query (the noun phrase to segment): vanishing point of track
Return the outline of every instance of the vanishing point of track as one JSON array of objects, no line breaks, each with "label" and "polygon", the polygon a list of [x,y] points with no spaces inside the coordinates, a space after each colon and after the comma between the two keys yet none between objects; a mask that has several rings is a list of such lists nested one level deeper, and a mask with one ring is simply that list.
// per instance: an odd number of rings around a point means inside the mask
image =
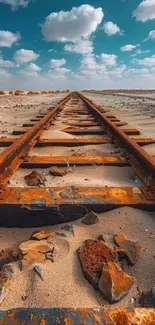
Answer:
[{"label": "vanishing point of track", "polygon": [[[0,146],[8,147],[0,154],[0,207],[1,213],[0,226],[26,226],[33,225],[38,226],[48,224],[52,224],[76,219],[80,217],[87,211],[92,210],[100,212],[106,211],[117,207],[128,206],[151,210],[155,208],[155,158],[147,153],[141,146],[155,142],[154,139],[135,137],[141,133],[136,129],[127,127],[127,123],[122,122],[115,116],[106,112],[104,109],[96,105],[81,93],[73,92],[68,95],[59,102],[55,107],[51,107],[46,113],[38,115],[23,125],[21,129],[12,132],[20,137],[16,138],[0,138]],[[30,168],[34,170],[37,168],[45,168],[53,166],[68,166],[66,165],[85,166],[97,165],[112,166],[131,166],[144,185],[140,187],[91,187],[87,181],[88,186],[78,187],[74,186],[50,187],[9,187],[8,182],[19,167],[24,168]],[[121,154],[104,155],[96,156],[78,156],[77,154],[72,156],[43,156],[29,155],[34,146],[67,146],[80,146],[105,144],[106,143],[113,143],[119,147]],[[75,123],[62,131],[76,136],[80,135],[84,135],[85,137],[69,139],[68,138],[60,139],[40,138],[44,131],[48,129],[68,102],[73,105],[66,112],[66,117],[75,119]],[[83,120],[83,114],[88,115]],[[37,216],[40,216],[37,224]]]}]

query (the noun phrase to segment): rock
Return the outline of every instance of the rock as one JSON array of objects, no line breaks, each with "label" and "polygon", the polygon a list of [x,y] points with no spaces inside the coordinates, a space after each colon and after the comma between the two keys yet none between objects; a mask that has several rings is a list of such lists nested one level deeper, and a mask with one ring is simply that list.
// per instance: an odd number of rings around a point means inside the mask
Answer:
[{"label": "rock", "polygon": [[12,262],[14,262],[18,260],[19,259],[19,255],[16,251],[11,248],[6,248],[6,249],[1,251],[0,254],[0,270],[2,269],[3,265],[8,264]]},{"label": "rock", "polygon": [[144,291],[140,294],[139,303],[140,306],[146,308],[155,308],[155,287],[152,288],[152,289],[148,291]]},{"label": "rock", "polygon": [[34,268],[34,270],[39,276],[42,280],[43,282],[44,278],[44,271],[39,265],[35,265]]},{"label": "rock", "polygon": [[107,264],[103,265],[103,268],[101,277],[99,283],[99,288],[101,292],[105,298],[110,303],[115,303],[119,301],[127,295],[132,286],[134,282],[134,278],[125,273],[117,263],[113,262],[108,262]]},{"label": "rock", "polygon": [[84,275],[89,282],[96,288],[94,289],[98,289],[98,285],[100,277],[101,277],[103,266],[104,264],[110,261],[117,261],[117,255],[114,250],[107,245],[104,241],[98,240],[89,240],[91,239],[84,241],[84,245],[78,248],[77,252],[81,265]]},{"label": "rock", "polygon": [[67,234],[58,232],[56,232],[56,236],[61,237],[68,237]]},{"label": "rock", "polygon": [[44,185],[45,179],[40,173],[36,171],[32,171],[32,172],[24,177],[25,181],[28,186],[38,186],[42,184]]},{"label": "rock", "polygon": [[125,256],[127,259],[130,265],[134,265],[137,261],[139,257],[141,249],[141,248],[138,242],[131,241],[126,238],[123,234],[118,234],[120,235],[115,235],[114,240],[115,244],[117,245],[122,249],[123,249]]},{"label": "rock", "polygon": [[53,166],[50,170],[50,174],[54,176],[61,176],[61,177],[66,175],[67,174],[67,170],[62,168],[54,167]]},{"label": "rock", "polygon": [[38,263],[44,263],[45,261],[45,254],[42,253],[37,251],[38,250],[32,250],[30,251],[26,254],[23,256],[22,261],[22,268],[26,267],[30,267],[31,266],[35,263],[37,262]]},{"label": "rock", "polygon": [[11,265],[12,264],[10,264],[3,266],[3,267],[0,273],[0,304],[2,303],[6,296],[8,288],[11,282],[13,281],[14,277],[13,269]]},{"label": "rock", "polygon": [[55,235],[56,237],[55,232],[51,232],[42,230],[38,232],[34,232],[31,236],[31,239],[41,240],[46,239],[49,237],[51,237],[52,240],[52,236],[54,241]]},{"label": "rock", "polygon": [[52,244],[46,242],[48,241],[44,240],[36,241],[32,240],[28,240],[30,241],[26,241],[22,243],[19,247],[20,251],[23,255],[28,253],[29,251],[34,250],[38,251],[42,253],[46,253],[52,250],[53,246]]},{"label": "rock", "polygon": [[97,223],[98,221],[99,223],[99,219],[97,214],[96,214],[92,211],[90,212],[84,216],[84,218],[80,221],[83,223],[88,225],[92,225]]},{"label": "rock", "polygon": [[63,226],[62,225],[61,229],[72,233],[74,237],[75,235],[74,229],[72,224],[67,224]]}]

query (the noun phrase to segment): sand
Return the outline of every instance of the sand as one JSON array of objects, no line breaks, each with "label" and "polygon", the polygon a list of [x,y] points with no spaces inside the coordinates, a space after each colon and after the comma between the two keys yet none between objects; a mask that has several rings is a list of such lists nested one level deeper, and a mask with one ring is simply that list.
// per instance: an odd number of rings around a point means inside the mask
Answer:
[{"label": "sand", "polygon": [[[124,266],[126,271],[135,277],[135,283],[127,296],[120,302],[112,306],[130,306],[132,297],[136,298],[138,295],[137,287],[141,290],[146,290],[154,286],[155,266],[155,236],[153,239],[151,234],[155,234],[155,213],[146,212],[126,207],[100,214],[99,215],[100,220],[98,224],[90,226],[82,224],[80,220],[72,223],[75,231],[75,237],[71,234],[66,238],[69,244],[69,250],[62,239],[62,245],[59,243],[59,253],[61,256],[57,262],[47,262],[42,267],[44,271],[44,280],[43,282],[33,270],[20,271],[19,266],[15,263],[14,270],[15,278],[10,287],[6,298],[0,307],[2,311],[10,308],[25,307],[79,307],[99,307],[107,304],[99,292],[94,289],[83,276],[76,251],[83,241],[87,239],[95,239],[98,235],[102,234],[106,235],[107,240],[112,244],[113,234],[122,232],[129,238],[133,240],[139,241],[142,247],[140,257],[135,266],[131,267]],[[10,229],[0,228],[0,248],[11,247],[18,247],[18,244],[28,239],[34,229]],[[45,229],[61,231],[61,225],[57,225],[43,228]]]},{"label": "sand", "polygon": [[[135,283],[127,297],[117,304],[117,306],[131,306],[131,297],[137,297],[138,293],[137,288],[141,290],[147,290],[154,286],[155,268],[155,228],[155,212],[151,213],[126,207],[108,212],[99,214],[100,220],[98,224],[90,226],[86,226],[79,220],[72,223],[75,231],[75,237],[71,234],[64,240],[59,240],[58,260],[54,263],[48,262],[42,266],[44,270],[44,281],[42,281],[32,269],[21,271],[17,262],[14,265],[14,280],[9,287],[6,298],[0,307],[1,310],[6,310],[11,308],[28,307],[97,307],[107,304],[99,292],[94,289],[83,276],[76,251],[83,241],[87,239],[96,239],[99,234],[105,234],[110,243],[113,243],[112,238],[115,233],[123,232],[128,238],[138,241],[142,247],[140,258],[134,267],[130,267],[124,266],[126,271],[135,277]],[[70,172],[62,178],[49,176],[49,169],[45,168],[43,172],[46,177],[46,186],[62,186],[66,185],[87,186],[139,186],[142,184],[130,167],[120,167],[93,166],[91,167],[82,167],[70,168]],[[63,93],[56,96],[49,95],[29,96],[19,96],[17,97],[9,95],[0,97],[0,116],[2,127],[1,132],[6,131],[0,135],[12,137],[12,130],[16,128],[20,128],[23,122],[29,121],[32,116],[44,111],[65,95]],[[129,126],[136,127],[142,132],[141,136],[146,137],[155,137],[155,130],[154,126],[155,116],[154,108],[155,102],[144,102],[140,99],[135,100],[119,97],[86,94],[97,103],[101,105],[124,121],[129,122]],[[31,151],[31,155],[66,155],[70,156],[74,154],[89,155],[120,154],[119,149],[109,143],[103,145],[72,147],[35,148]],[[3,249],[9,247],[18,248],[20,243],[28,239],[35,228],[23,229],[16,228],[12,229],[0,228],[0,248]],[[61,130],[68,126],[68,117],[63,124],[63,111],[49,130],[44,132],[42,138],[72,138],[95,137],[91,135],[87,136],[83,135],[77,136],[66,133]],[[12,177],[9,186],[26,186],[23,176],[27,174],[32,170],[20,169]],[[143,147],[151,153],[155,153],[155,145],[151,145]],[[61,231],[61,225],[41,228],[45,229]],[[65,109],[70,109],[72,105],[68,104]],[[101,135],[95,136],[101,139]],[[1,152],[5,148],[0,148]]]}]

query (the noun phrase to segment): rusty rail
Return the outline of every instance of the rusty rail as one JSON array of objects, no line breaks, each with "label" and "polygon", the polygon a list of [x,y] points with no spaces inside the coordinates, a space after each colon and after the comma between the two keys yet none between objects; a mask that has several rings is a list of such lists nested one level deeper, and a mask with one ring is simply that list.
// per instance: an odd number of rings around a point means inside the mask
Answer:
[{"label": "rusty rail", "polygon": [[30,129],[22,136],[18,139],[8,148],[3,152],[0,155],[0,186],[4,186],[10,178],[12,175],[18,168],[30,150],[32,149],[39,139],[40,136],[44,129],[47,128],[52,119],[53,119],[65,103],[70,99],[71,95],[72,94],[69,94],[58,103],[54,109],[41,118],[41,120],[39,121]]},{"label": "rusty rail", "polygon": [[123,308],[118,308],[102,307],[100,308],[93,308],[95,309],[87,308],[72,309],[62,308],[40,309],[35,308],[33,309],[16,309],[8,311],[0,311],[0,325],[63,325],[155,325],[155,310],[150,308],[137,308],[132,310]]},{"label": "rusty rail", "polygon": [[86,104],[91,110],[99,118],[110,137],[112,137],[112,140],[118,144],[123,150],[127,155],[126,157],[129,161],[135,171],[147,186],[149,186],[153,187],[154,195],[155,193],[155,160],[134,141],[125,134],[125,133],[106,117],[106,115],[100,112],[99,108],[88,99],[80,93],[77,93],[80,97]]}]

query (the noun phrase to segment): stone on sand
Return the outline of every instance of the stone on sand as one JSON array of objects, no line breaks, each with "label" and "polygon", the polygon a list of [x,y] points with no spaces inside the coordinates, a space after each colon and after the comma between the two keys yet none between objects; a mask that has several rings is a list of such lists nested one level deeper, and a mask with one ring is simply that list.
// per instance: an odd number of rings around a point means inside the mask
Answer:
[{"label": "stone on sand", "polygon": [[44,184],[45,180],[45,179],[40,173],[36,171],[32,171],[32,172],[24,177],[25,181],[28,186],[38,186],[42,184]]},{"label": "stone on sand", "polygon": [[53,166],[50,170],[50,174],[54,176],[61,176],[61,177],[66,175],[67,174],[67,170],[62,168],[54,167]]},{"label": "stone on sand", "polygon": [[104,241],[98,240],[92,240],[90,239],[85,241],[83,246],[79,247],[77,251],[78,255],[84,275],[89,282],[96,288],[94,289],[98,289],[98,285],[100,277],[102,273],[103,265],[109,261],[117,261],[117,255],[114,250],[107,245]]},{"label": "stone on sand", "polygon": [[116,245],[123,249],[125,255],[130,265],[134,265],[138,260],[140,254],[141,248],[141,247],[138,242],[136,242],[126,239],[128,238],[123,235],[124,234],[114,235],[114,241]]},{"label": "stone on sand", "polygon": [[148,308],[155,308],[155,287],[152,287],[154,288],[150,288],[152,289],[148,291],[143,291],[140,295],[139,300],[139,304],[141,307]]},{"label": "stone on sand", "polygon": [[98,221],[99,223],[99,219],[97,214],[92,211],[88,213],[87,213],[81,221],[83,223],[87,225],[92,225],[97,223]]},{"label": "stone on sand", "polygon": [[51,240],[53,238],[54,241],[55,235],[56,237],[55,232],[51,232],[43,230],[42,230],[38,232],[34,232],[31,236],[31,240],[32,239],[40,240],[47,239],[49,236]]},{"label": "stone on sand", "polygon": [[102,275],[101,276],[99,283],[99,288],[101,292],[105,298],[110,303],[115,303],[119,301],[125,297],[128,293],[134,283],[134,278],[126,273],[122,270],[119,264],[110,261],[106,264],[103,265]]}]

